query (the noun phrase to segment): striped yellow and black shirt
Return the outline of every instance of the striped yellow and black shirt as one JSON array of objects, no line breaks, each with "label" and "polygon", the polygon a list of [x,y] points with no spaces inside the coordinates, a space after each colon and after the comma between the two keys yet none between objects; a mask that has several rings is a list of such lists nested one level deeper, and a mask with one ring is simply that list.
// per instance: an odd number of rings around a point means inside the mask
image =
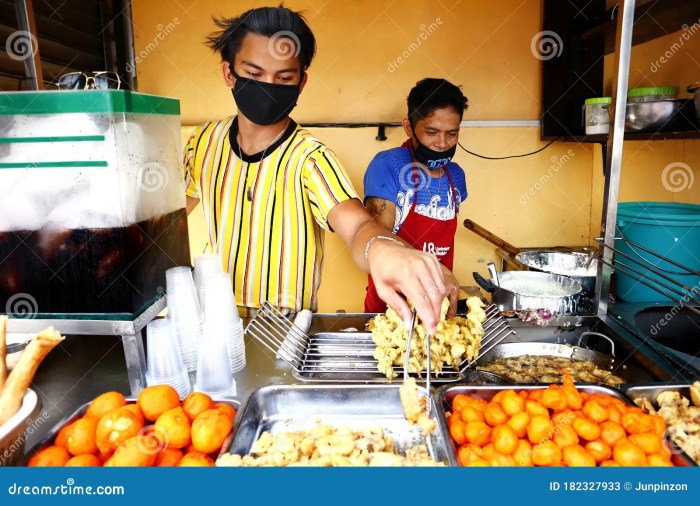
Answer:
[{"label": "striped yellow and black shirt", "polygon": [[221,121],[205,123],[196,129],[185,147],[184,162],[187,195],[201,200],[212,246],[222,257],[223,267],[231,275],[236,302],[242,315],[251,315],[265,300],[284,310],[295,312],[305,308],[317,310],[317,292],[320,285],[324,243],[324,230],[330,229],[326,218],[331,209],[340,202],[357,197],[348,177],[333,152],[304,129],[292,122],[281,138],[262,153],[248,156],[241,151],[236,141],[237,119],[232,117]]}]

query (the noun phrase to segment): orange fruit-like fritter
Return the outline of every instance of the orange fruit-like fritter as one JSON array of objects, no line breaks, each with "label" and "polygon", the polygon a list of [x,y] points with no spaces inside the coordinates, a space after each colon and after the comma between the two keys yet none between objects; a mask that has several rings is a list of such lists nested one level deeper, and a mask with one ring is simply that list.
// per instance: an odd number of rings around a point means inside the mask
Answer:
[{"label": "orange fruit-like fritter", "polygon": [[65,467],[98,467],[102,466],[102,462],[97,456],[90,454],[84,454],[73,457],[65,463]]},{"label": "orange fruit-like fritter", "polygon": [[137,402],[144,416],[148,421],[155,422],[161,414],[170,409],[180,406],[180,400],[177,391],[167,385],[155,385],[144,388],[139,395]]},{"label": "orange fruit-like fritter", "polygon": [[138,435],[128,439],[116,449],[110,460],[112,465],[118,467],[143,467],[152,466],[155,462],[159,451],[159,443],[153,436],[147,435]]},{"label": "orange fruit-like fritter", "polygon": [[197,392],[192,392],[183,400],[182,406],[189,419],[192,421],[200,414],[204,411],[214,408],[215,404],[211,397],[205,393]]},{"label": "orange fruit-like fritter", "polygon": [[192,452],[187,454],[182,458],[178,464],[178,467],[212,467],[216,464],[209,456],[202,453],[196,452]]},{"label": "orange fruit-like fritter", "polygon": [[137,435],[143,427],[142,422],[133,411],[124,407],[121,407],[106,414],[101,417],[97,425],[96,434],[96,439],[97,447],[102,454],[108,454],[128,439]]},{"label": "orange fruit-like fritter", "polygon": [[102,394],[95,398],[90,404],[84,416],[99,419],[105,414],[111,411],[127,404],[125,397],[121,393],[114,391],[110,391]]},{"label": "orange fruit-like fritter", "polygon": [[98,422],[95,418],[87,417],[83,417],[74,422],[68,435],[67,448],[70,453],[75,456],[87,454],[95,454],[98,450],[96,442],[96,430]]},{"label": "orange fruit-like fritter", "polygon": [[173,448],[166,448],[159,453],[154,464],[159,467],[170,467],[177,466],[183,457],[183,454],[181,450]]},{"label": "orange fruit-like fritter", "polygon": [[55,446],[50,446],[40,451],[31,457],[28,463],[28,467],[59,467],[64,466],[67,461],[71,458],[68,452],[65,448],[53,445]]},{"label": "orange fruit-like fritter", "polygon": [[202,453],[209,454],[218,451],[226,438],[231,431],[232,425],[230,418],[218,409],[212,409],[203,412],[193,421],[191,432],[192,444],[197,451]]},{"label": "orange fruit-like fritter", "polygon": [[190,444],[191,440],[191,426],[190,421],[185,411],[182,407],[176,407],[165,412],[159,416],[155,423],[155,430],[164,440],[167,447],[179,449],[183,448]]}]

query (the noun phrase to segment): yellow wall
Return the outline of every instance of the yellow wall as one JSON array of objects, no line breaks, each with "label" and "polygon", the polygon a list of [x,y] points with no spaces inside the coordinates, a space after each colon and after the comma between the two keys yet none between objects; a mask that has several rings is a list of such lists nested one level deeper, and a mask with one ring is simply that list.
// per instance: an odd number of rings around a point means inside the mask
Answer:
[{"label": "yellow wall", "polygon": [[[405,96],[416,81],[424,77],[444,77],[462,86],[471,103],[464,120],[536,120],[540,113],[540,62],[530,52],[531,39],[540,29],[541,9],[540,0],[472,0],[466,1],[400,0],[390,3],[366,0],[316,2],[293,0],[284,5],[304,12],[318,42],[318,53],[309,71],[309,82],[293,115],[298,122],[399,121],[405,114]],[[597,233],[600,209],[600,159],[594,146],[558,142],[536,156],[500,161],[486,161],[459,151],[456,160],[466,171],[469,197],[460,212],[460,222],[467,217],[517,246],[589,245],[591,235]],[[132,0],[136,50],[141,57],[137,67],[140,92],[179,97],[182,108],[183,139],[199,123],[233,114],[236,110],[229,90],[221,82],[218,58],[202,45],[203,38],[214,29],[211,16],[231,16],[263,3],[250,1],[228,3],[200,0],[190,7],[185,3],[172,1]],[[327,250],[320,296],[320,311],[361,311],[366,277],[354,266],[341,240],[327,233]],[[362,191],[362,177],[367,164],[377,152],[397,145],[405,139],[400,129],[388,129],[388,141],[376,142],[374,129],[314,129],[313,134],[337,151],[358,191]],[[539,140],[539,127],[464,128],[459,136],[464,147],[490,157],[534,151],[545,144]],[[472,271],[485,272],[485,262],[495,259],[493,246],[459,225],[456,240],[455,273],[462,284],[473,284]],[[193,253],[202,251],[207,241],[200,208],[190,218],[190,236]],[[408,55],[403,63],[396,62],[400,55]]]}]

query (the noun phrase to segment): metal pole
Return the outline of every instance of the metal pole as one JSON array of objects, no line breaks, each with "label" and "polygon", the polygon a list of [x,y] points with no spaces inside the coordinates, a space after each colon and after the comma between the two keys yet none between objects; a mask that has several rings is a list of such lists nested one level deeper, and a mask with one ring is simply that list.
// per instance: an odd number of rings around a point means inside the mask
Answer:
[{"label": "metal pole", "polygon": [[15,6],[19,30],[26,33],[26,40],[24,41],[27,53],[24,56],[25,71],[28,78],[29,88],[33,90],[43,90],[44,86],[43,75],[39,50],[38,37],[34,15],[33,0],[15,0]]},{"label": "metal pole", "polygon": [[635,0],[622,0],[618,12],[616,35],[616,45],[612,95],[613,113],[607,146],[605,189],[604,193],[603,214],[601,226],[606,247],[602,248],[603,262],[599,263],[596,285],[596,292],[598,296],[598,316],[607,315],[613,252],[621,171],[627,94],[635,4]]}]

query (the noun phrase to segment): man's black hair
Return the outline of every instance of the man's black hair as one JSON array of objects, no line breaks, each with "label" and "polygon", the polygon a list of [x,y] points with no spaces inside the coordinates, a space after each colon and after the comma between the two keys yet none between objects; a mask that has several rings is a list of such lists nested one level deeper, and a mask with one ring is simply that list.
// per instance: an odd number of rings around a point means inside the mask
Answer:
[{"label": "man's black hair", "polygon": [[408,117],[412,126],[415,126],[416,122],[424,119],[431,115],[434,110],[448,107],[452,107],[461,117],[468,106],[468,100],[459,87],[443,79],[435,78],[427,78],[418,82],[410,92],[407,99],[408,109]]},{"label": "man's black hair", "polygon": [[207,46],[221,55],[222,59],[232,64],[246,34],[253,33],[273,38],[278,37],[280,46],[287,52],[297,53],[302,71],[308,68],[315,54],[316,48],[315,38],[301,13],[280,6],[257,8],[249,10],[237,17],[229,18],[214,19],[215,23],[221,30],[210,35],[207,39]]}]

